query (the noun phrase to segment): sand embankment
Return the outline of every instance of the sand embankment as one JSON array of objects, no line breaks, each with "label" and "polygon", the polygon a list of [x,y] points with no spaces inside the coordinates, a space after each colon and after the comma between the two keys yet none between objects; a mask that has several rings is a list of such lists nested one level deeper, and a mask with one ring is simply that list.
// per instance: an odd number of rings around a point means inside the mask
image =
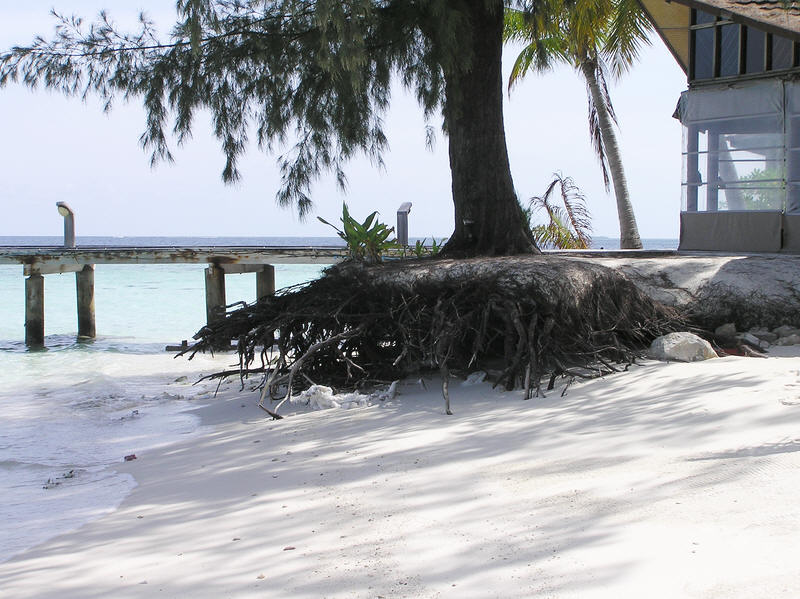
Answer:
[{"label": "sand embankment", "polygon": [[406,383],[395,400],[364,408],[303,413],[277,422],[265,419],[253,395],[237,395],[236,385],[200,412],[209,427],[201,436],[179,445],[140,454],[138,460],[122,465],[140,484],[116,512],[0,565],[0,596],[78,598],[125,597],[386,597],[522,597],[796,597],[800,586],[800,473],[800,351],[781,347],[767,359],[729,357],[692,364],[646,363],[622,374],[570,387],[568,394],[523,402],[519,392],[496,392],[487,385],[451,387],[455,416],[445,417],[437,384]]}]

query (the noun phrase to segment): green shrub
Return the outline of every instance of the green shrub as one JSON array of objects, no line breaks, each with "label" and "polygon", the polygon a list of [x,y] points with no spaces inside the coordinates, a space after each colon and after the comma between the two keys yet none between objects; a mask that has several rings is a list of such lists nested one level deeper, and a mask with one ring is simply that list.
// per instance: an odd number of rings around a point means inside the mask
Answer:
[{"label": "green shrub", "polygon": [[350,257],[355,260],[364,261],[368,263],[376,263],[381,262],[383,254],[389,249],[400,248],[395,239],[389,240],[389,236],[394,232],[394,228],[376,221],[377,211],[370,214],[363,223],[360,223],[351,216],[345,203],[343,203],[343,211],[341,219],[343,226],[342,230],[319,216],[318,219],[325,224],[332,227],[346,243]]}]

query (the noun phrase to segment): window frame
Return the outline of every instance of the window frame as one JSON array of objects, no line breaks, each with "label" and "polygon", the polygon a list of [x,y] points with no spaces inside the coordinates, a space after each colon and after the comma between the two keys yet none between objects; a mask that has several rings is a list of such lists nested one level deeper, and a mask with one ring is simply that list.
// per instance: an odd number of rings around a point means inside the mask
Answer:
[{"label": "window frame", "polygon": [[[792,45],[792,51],[790,61],[790,66],[773,70],[772,65],[773,38],[777,35],[752,26],[739,23],[730,18],[726,18],[692,7],[690,16],[689,37],[689,68],[688,78],[691,83],[719,80],[728,80],[744,77],[762,77],[771,73],[787,72],[800,67],[800,43],[784,36],[776,36],[788,40]],[[726,26],[733,26],[737,27],[738,46],[736,54],[738,64],[732,74],[721,75],[722,57],[722,28]],[[697,68],[696,31],[712,29],[711,76],[698,79],[696,75]],[[747,72],[747,41],[751,31],[764,35],[764,50],[761,59],[761,71]],[[697,23],[698,13],[712,17],[709,22]]]}]

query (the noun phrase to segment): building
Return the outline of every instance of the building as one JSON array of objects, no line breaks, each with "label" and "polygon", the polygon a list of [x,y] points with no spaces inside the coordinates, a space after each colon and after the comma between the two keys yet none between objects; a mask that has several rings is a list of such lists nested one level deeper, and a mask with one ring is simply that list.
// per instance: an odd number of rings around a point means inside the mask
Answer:
[{"label": "building", "polygon": [[687,74],[688,90],[682,93],[675,115],[683,125],[683,165],[680,249],[767,252],[800,252],[800,2],[777,0],[640,0],[666,45]]}]

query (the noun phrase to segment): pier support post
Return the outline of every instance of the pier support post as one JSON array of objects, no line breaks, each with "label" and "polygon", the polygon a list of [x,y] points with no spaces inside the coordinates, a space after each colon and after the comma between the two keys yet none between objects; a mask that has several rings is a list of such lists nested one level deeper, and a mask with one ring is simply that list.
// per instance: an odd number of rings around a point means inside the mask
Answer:
[{"label": "pier support post", "polygon": [[26,302],[25,300],[25,342],[28,347],[44,347],[44,278],[42,274],[31,274],[26,280],[25,285]]},{"label": "pier support post", "polygon": [[210,324],[221,319],[223,315],[226,304],[225,283],[225,270],[219,266],[211,264],[205,270],[206,311],[207,315],[207,324]]},{"label": "pier support post", "polygon": [[256,273],[256,299],[259,300],[267,296],[275,295],[275,277],[274,266],[270,265],[263,265],[263,269]]},{"label": "pier support post", "polygon": [[96,335],[94,288],[94,265],[85,265],[81,271],[76,272],[76,285],[78,328],[78,339],[94,339]]}]

